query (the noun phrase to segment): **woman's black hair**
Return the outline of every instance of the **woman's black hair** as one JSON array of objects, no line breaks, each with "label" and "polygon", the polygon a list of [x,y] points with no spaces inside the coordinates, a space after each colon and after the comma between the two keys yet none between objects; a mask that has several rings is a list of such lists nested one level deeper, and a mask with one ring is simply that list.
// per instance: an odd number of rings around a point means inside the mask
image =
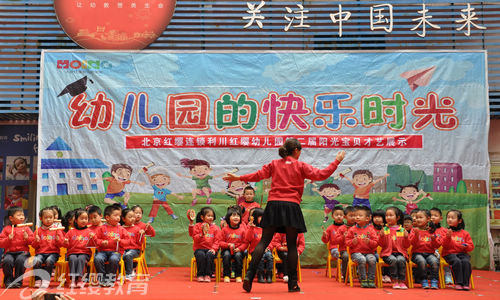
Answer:
[{"label": "woman's black hair", "polygon": [[[239,228],[240,225],[242,221],[242,213],[240,208],[238,207],[240,206],[230,206],[227,210],[225,217],[226,222],[230,228],[234,229]],[[236,214],[240,216],[240,220],[236,227],[232,227],[231,225],[230,218],[233,214]]]},{"label": "woman's black hair", "polygon": [[255,207],[257,208],[253,208],[250,210],[249,219],[251,215],[254,219],[253,218],[253,222],[256,226],[260,227],[260,223],[258,219],[258,218],[263,216],[264,212],[264,209],[259,207]]},{"label": "woman's black hair", "polygon": [[435,224],[430,220],[431,216],[430,210],[426,209],[419,209],[418,213],[419,212],[421,212],[425,214],[429,219],[428,226],[429,230],[427,230],[431,233],[434,233],[436,230],[437,229]]},{"label": "woman's black hair", "polygon": [[75,229],[80,230],[86,229],[87,228],[86,224],[84,227],[79,227],[77,223],[77,219],[80,218],[78,217],[85,213],[86,214],[88,215],[86,210],[82,208],[80,208],[75,210],[74,218],[74,224],[73,224]]},{"label": "woman's black hair", "polygon": [[301,150],[302,148],[300,141],[294,138],[290,138],[285,141],[284,145],[279,148],[279,153],[280,157],[285,158],[288,156],[292,155],[295,149]]},{"label": "woman's black hair", "polygon": [[69,224],[69,221],[70,219],[75,217],[75,214],[76,210],[71,210],[67,212],[66,213],[64,216],[61,221],[61,225],[65,227],[65,230],[63,231],[67,232],[68,231],[70,226],[73,226],[74,228],[74,224]]},{"label": "woman's black hair", "polygon": [[[395,206],[391,206],[387,208],[386,207],[386,212],[387,210],[391,210],[395,213],[397,221],[396,223],[403,226],[404,225],[404,221],[405,217],[402,211],[402,210]],[[411,220],[411,216],[408,215],[410,218]]]},{"label": "woman's black hair", "polygon": [[[377,230],[381,230],[385,224],[386,223],[385,216],[385,211],[381,209],[377,209],[379,210],[375,210],[372,214],[372,223],[373,227]],[[382,225],[378,225],[373,222],[374,217],[377,217],[375,216],[382,217],[383,223]]]},{"label": "woman's black hair", "polygon": [[462,221],[458,223],[456,227],[449,226],[449,228],[453,230],[454,231],[458,231],[464,229],[465,229],[465,224],[462,213],[461,211],[454,209],[447,211],[446,217],[448,214],[452,213],[452,212],[456,214],[457,216],[458,221]]},{"label": "woman's black hair", "polygon": [[204,221],[201,218],[201,216],[205,216],[210,210],[212,212],[214,216],[214,221],[216,218],[216,214],[213,208],[211,207],[208,206],[201,208],[196,217],[196,222],[199,223]]},{"label": "woman's black hair", "polygon": [[126,208],[122,210],[120,221],[120,224],[123,225],[126,223],[123,221],[128,213],[131,212],[133,212],[133,210],[129,208]]}]

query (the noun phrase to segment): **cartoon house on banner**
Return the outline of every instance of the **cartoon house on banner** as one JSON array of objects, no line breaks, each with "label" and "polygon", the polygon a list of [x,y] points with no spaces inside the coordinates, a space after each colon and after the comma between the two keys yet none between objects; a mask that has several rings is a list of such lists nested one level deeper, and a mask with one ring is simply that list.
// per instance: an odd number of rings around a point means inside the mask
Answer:
[{"label": "cartoon house on banner", "polygon": [[40,179],[41,193],[43,196],[76,194],[100,193],[104,192],[103,186],[91,182],[92,179],[97,178],[98,174],[102,173],[101,169],[109,169],[100,159],[86,158],[69,158],[72,153],[72,149],[62,138],[58,137],[45,151],[51,157],[41,159],[41,170]]}]

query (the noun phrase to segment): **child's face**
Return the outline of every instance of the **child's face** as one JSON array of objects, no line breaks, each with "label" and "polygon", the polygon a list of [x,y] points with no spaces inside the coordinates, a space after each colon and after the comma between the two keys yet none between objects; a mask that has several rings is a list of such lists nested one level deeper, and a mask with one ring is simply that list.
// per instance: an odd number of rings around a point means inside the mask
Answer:
[{"label": "child's face", "polygon": [[334,210],[332,216],[334,220],[335,223],[340,224],[338,223],[343,223],[344,216],[344,212],[341,210]]},{"label": "child's face", "polygon": [[245,191],[243,195],[245,199],[245,202],[253,202],[254,200],[255,194],[253,190],[248,189],[246,190]]},{"label": "child's face", "polygon": [[405,230],[409,231],[413,228],[413,224],[412,220],[406,220],[404,221],[404,225],[403,225]]},{"label": "child's face", "polygon": [[399,194],[399,196],[406,200],[411,201],[415,201],[417,198],[419,194],[417,190],[413,187],[404,187],[402,191]]},{"label": "child's face", "polygon": [[348,225],[351,225],[355,224],[355,219],[356,215],[355,212],[348,212],[346,216],[346,221]]},{"label": "child's face", "polygon": [[141,221],[143,213],[141,209],[137,207],[133,210],[135,214],[135,222],[137,223]]},{"label": "child's face", "polygon": [[27,165],[25,160],[23,159],[17,159],[14,163],[15,169],[19,171],[23,171],[27,169]]},{"label": "child's face", "polygon": [[94,212],[89,215],[89,219],[90,223],[94,226],[100,226],[101,224],[102,217],[101,216],[98,212]]},{"label": "child's face", "polygon": [[123,219],[124,224],[128,226],[133,225],[135,221],[135,213],[133,211],[129,211],[125,216]]},{"label": "child's face", "polygon": [[430,219],[424,212],[418,212],[416,215],[416,226],[421,228],[426,226],[428,223]]},{"label": "child's face", "polygon": [[11,198],[14,200],[16,200],[22,197],[22,192],[19,190],[15,189],[12,191]]},{"label": "child's face", "polygon": [[410,215],[412,219],[413,225],[414,226],[416,226],[416,219],[417,213],[411,213]]},{"label": "child's face", "polygon": [[449,212],[447,215],[447,224],[450,226],[456,227],[456,226],[463,221],[458,219],[458,215],[454,212]]},{"label": "child's face", "polygon": [[362,210],[358,210],[356,213],[356,217],[355,218],[356,224],[360,225],[358,226],[363,226],[367,225],[370,221],[370,216],[368,216],[366,212]]},{"label": "child's face", "polygon": [[211,167],[210,169],[207,165],[196,165],[198,166],[194,166],[190,171],[190,174],[195,177],[202,179],[209,175],[211,171]]},{"label": "child's face", "polygon": [[88,222],[88,214],[86,213],[81,213],[76,220],[76,225],[77,223],[78,227],[82,228],[86,226],[87,226]]},{"label": "child's face", "polygon": [[358,174],[353,177],[353,181],[356,185],[361,187],[370,184],[373,180],[371,177],[366,174]]},{"label": "child's face", "polygon": [[129,169],[125,168],[118,168],[116,171],[112,172],[112,176],[118,181],[123,182],[125,182],[129,180],[131,176],[131,172]]},{"label": "child's face", "polygon": [[113,210],[110,215],[106,216],[105,217],[106,221],[109,225],[114,226],[118,225],[119,222],[121,217],[121,211],[119,210]]},{"label": "child's face", "polygon": [[395,213],[392,209],[390,209],[386,211],[386,223],[391,226],[397,224],[398,218]]},{"label": "child's face", "polygon": [[59,219],[58,211],[54,209],[53,212],[54,218],[55,220]]},{"label": "child's face", "polygon": [[382,216],[374,216],[373,218],[373,222],[375,225],[379,225],[383,226],[384,224]]},{"label": "child's face", "polygon": [[151,177],[151,180],[154,185],[161,189],[170,184],[170,178],[168,175],[158,174],[160,175],[155,175]]},{"label": "child's face", "polygon": [[340,190],[333,187],[330,187],[326,188],[322,189],[324,190],[319,191],[319,194],[324,197],[325,197],[330,200],[334,199],[340,195],[341,193],[341,191]]},{"label": "child's face", "polygon": [[230,218],[230,223],[233,227],[237,226],[240,222],[240,220],[241,218],[239,214],[235,213],[233,213]]},{"label": "child's face", "polygon": [[47,227],[50,227],[54,222],[54,216],[52,211],[50,210],[48,211],[44,211],[42,217],[40,217],[40,219],[43,225]]},{"label": "child's face", "polygon": [[75,218],[73,215],[70,219],[69,217],[68,224],[69,226],[74,227]]},{"label": "child's face", "polygon": [[209,224],[211,224],[212,223],[214,219],[214,215],[212,211],[209,210],[205,215],[201,215],[201,219],[205,222]]},{"label": "child's face", "polygon": [[23,223],[25,219],[24,212],[22,211],[17,211],[12,215],[14,216],[9,216],[10,223],[14,225],[21,224]]},{"label": "child's face", "polygon": [[441,213],[440,215],[438,211],[431,210],[431,221],[435,224],[439,224],[441,222],[442,218]]},{"label": "child's face", "polygon": [[236,181],[232,181],[227,189],[227,191],[237,195],[243,195],[244,193],[244,189],[247,185],[244,181],[238,180]]}]

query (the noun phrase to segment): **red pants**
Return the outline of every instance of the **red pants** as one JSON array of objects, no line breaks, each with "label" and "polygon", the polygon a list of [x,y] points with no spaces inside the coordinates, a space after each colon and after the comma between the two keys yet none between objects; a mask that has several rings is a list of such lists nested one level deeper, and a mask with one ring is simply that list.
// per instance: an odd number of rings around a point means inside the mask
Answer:
[{"label": "red pants", "polygon": [[160,206],[161,205],[169,215],[173,214],[173,211],[166,201],[154,200],[153,201],[153,202],[151,210],[149,214],[149,217],[156,217]]}]

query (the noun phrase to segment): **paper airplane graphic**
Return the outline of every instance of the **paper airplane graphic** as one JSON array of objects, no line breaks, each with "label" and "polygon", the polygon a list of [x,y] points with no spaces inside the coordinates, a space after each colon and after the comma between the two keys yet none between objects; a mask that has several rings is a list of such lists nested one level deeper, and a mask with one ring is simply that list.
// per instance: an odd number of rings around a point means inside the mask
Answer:
[{"label": "paper airplane graphic", "polygon": [[[58,96],[59,97],[68,93],[72,96],[75,96],[80,94],[86,91],[87,87],[87,76],[84,76],[84,77],[74,82],[67,85],[61,92]],[[88,80],[92,83],[94,82],[90,79]]]},{"label": "paper airplane graphic", "polygon": [[413,92],[417,87],[421,86],[425,86],[429,83],[436,68],[436,66],[433,66],[428,68],[408,71],[401,74],[399,75],[402,77],[406,79],[407,79],[409,87],[410,87]]}]

